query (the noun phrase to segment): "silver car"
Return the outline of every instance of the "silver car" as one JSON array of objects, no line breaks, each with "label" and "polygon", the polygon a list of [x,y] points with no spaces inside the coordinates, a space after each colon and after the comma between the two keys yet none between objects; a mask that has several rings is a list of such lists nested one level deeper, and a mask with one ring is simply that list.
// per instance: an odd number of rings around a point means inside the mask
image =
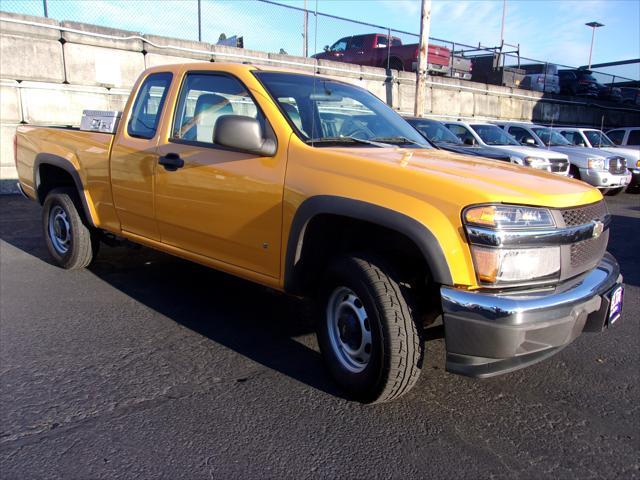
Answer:
[{"label": "silver car", "polygon": [[570,142],[558,132],[549,127],[540,125],[515,122],[495,122],[521,144],[566,154],[571,165],[569,175],[573,177],[584,181],[600,189],[605,194],[614,195],[622,192],[631,180],[631,175],[627,168],[627,161],[623,156],[604,151],[600,149],[577,146]]}]

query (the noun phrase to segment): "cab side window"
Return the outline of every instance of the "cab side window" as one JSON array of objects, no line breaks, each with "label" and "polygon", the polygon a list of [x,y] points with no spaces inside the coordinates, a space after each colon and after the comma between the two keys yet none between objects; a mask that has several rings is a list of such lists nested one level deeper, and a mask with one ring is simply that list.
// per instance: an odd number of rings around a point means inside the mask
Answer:
[{"label": "cab side window", "polygon": [[615,131],[608,132],[607,135],[611,140],[611,141],[617,145],[621,145],[624,138],[625,132],[624,130],[613,130]]},{"label": "cab side window", "polygon": [[134,103],[130,120],[127,127],[127,131],[130,136],[141,138],[150,139],[155,136],[158,124],[164,103],[172,78],[172,74],[167,72],[150,74],[144,81],[138,92],[136,99]]},{"label": "cab side window", "polygon": [[523,143],[528,139],[534,140],[532,136],[526,129],[519,127],[510,127],[508,131],[508,133],[512,135],[519,143]]},{"label": "cab side window", "polygon": [[259,120],[264,132],[265,124],[265,119],[242,83],[238,80],[227,75],[205,74],[194,74],[187,75],[183,84],[175,114],[172,139],[194,141],[205,143],[214,144],[214,136],[216,124],[220,117],[230,115],[248,116]]},{"label": "cab side window", "polygon": [[471,141],[475,140],[472,134],[464,127],[460,125],[454,124],[446,124],[447,128],[453,133],[462,141]]},{"label": "cab side window", "polygon": [[635,129],[630,131],[627,141],[627,145],[637,146],[640,145],[640,129]]},{"label": "cab side window", "polygon": [[562,131],[560,132],[571,144],[581,146],[586,146],[586,144],[580,133],[576,132],[568,131]]}]

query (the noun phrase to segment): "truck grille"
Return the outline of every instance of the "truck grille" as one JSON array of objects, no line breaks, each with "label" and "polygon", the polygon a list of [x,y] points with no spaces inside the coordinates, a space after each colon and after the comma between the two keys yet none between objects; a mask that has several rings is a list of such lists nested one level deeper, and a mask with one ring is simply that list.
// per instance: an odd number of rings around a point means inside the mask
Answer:
[{"label": "truck grille", "polygon": [[603,256],[606,249],[606,243],[603,235],[597,238],[593,238],[578,242],[570,245],[570,262],[572,269],[584,267],[588,267],[593,268]]},{"label": "truck grille", "polygon": [[607,207],[603,200],[600,202],[584,206],[574,208],[564,209],[561,212],[566,226],[575,226],[589,223],[594,220],[603,220],[608,213]]},{"label": "truck grille", "polygon": [[626,163],[626,159],[618,156],[619,157],[611,157],[608,159],[609,161],[608,169],[611,174],[618,175],[626,173],[627,168]]},{"label": "truck grille", "polygon": [[[563,259],[562,264],[562,278],[570,278],[592,269],[596,266],[603,256],[607,247],[609,235],[609,231],[607,228],[600,236],[573,243],[562,247],[561,254]],[[608,214],[608,210],[604,201],[601,201],[596,203],[579,207],[564,209],[560,211],[564,222],[567,227],[589,224],[595,220],[603,221]]]},{"label": "truck grille", "polygon": [[568,160],[562,159],[550,159],[551,166],[551,170],[550,171],[554,173],[563,173],[567,172],[569,165],[569,164]]}]

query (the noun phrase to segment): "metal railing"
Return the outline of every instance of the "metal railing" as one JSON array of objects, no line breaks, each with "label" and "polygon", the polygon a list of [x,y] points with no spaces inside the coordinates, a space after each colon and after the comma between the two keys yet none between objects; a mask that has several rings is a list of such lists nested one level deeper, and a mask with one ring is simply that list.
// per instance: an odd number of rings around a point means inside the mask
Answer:
[{"label": "metal railing", "polygon": [[[365,64],[389,69],[412,70],[410,62],[400,63],[394,55],[395,49],[392,43],[398,40],[404,45],[418,45],[419,37],[416,33],[315,11],[270,0],[238,0],[231,2],[216,0],[161,0],[162,8],[149,15],[148,2],[138,2],[127,0],[112,0],[108,2],[97,0],[2,0],[2,10],[64,20],[82,22],[137,32],[214,43],[233,36],[241,39],[243,47],[250,50],[307,57],[318,54],[332,60],[358,63],[357,59],[331,54],[323,55],[324,45],[331,46],[341,39],[376,33],[390,39],[373,61],[369,59]],[[472,45],[431,37],[429,44],[450,54],[449,64],[445,66],[433,64],[430,69],[431,73],[470,79],[477,81],[558,94],[556,84],[549,85],[549,76],[543,74],[552,70],[576,68],[520,56],[520,46],[501,45],[496,47]],[[611,89],[614,85],[634,80],[602,72],[592,72],[597,80]],[[536,65],[542,73],[526,76],[523,65]]]}]

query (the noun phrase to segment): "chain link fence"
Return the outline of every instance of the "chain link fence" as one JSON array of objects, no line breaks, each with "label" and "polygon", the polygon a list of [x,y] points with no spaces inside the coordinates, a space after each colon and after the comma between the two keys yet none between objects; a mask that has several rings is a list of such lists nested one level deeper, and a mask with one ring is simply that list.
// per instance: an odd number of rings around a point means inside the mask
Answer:
[{"label": "chain link fence", "polygon": [[[2,0],[0,8],[5,11],[85,23],[162,36],[243,47],[247,49],[306,57],[315,56],[325,59],[398,70],[415,71],[419,38],[418,34],[394,29],[390,27],[339,17],[269,0],[126,0]],[[558,71],[576,68],[523,57],[519,54],[519,46],[503,45],[497,47],[473,46],[442,39],[429,38],[428,69],[430,74],[447,76],[550,93],[570,93],[570,88],[558,79]],[[621,102],[619,84],[630,85],[635,80],[598,71],[591,74],[601,85],[601,98]]]}]

